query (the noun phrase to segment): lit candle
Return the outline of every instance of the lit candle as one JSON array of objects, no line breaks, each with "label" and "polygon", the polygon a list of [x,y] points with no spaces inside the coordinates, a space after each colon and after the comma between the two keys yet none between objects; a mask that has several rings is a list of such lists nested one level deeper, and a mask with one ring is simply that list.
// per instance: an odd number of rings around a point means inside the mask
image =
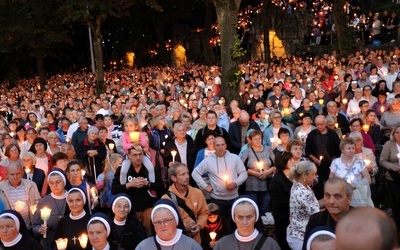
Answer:
[{"label": "lit candle", "polygon": [[65,250],[67,248],[68,238],[60,238],[55,241],[57,246],[57,249],[60,250]]},{"label": "lit candle", "polygon": [[[47,226],[47,222],[49,219],[52,209],[46,208],[48,207],[42,207],[44,208],[40,209],[41,219],[42,219],[44,223],[43,222],[45,229]],[[46,238],[47,237],[47,233],[44,233],[43,236],[43,238]]]},{"label": "lit candle", "polygon": [[217,233],[215,232],[210,232],[209,234],[212,241],[213,242],[215,242],[215,237],[216,239]]},{"label": "lit candle", "polygon": [[336,129],[340,126],[339,125],[338,123],[335,123],[335,127]]},{"label": "lit candle", "polygon": [[370,126],[366,124],[362,126],[363,131],[366,133],[368,132],[370,127],[368,127]]},{"label": "lit candle", "polygon": [[37,208],[37,204],[33,205],[32,206],[31,204],[30,209],[32,216],[35,212]]},{"label": "lit candle", "polygon": [[93,203],[91,207],[91,209],[94,209],[95,205],[96,203],[97,205],[98,200],[97,191],[96,187],[92,187],[91,189],[90,187],[90,191],[93,198]]},{"label": "lit candle", "polygon": [[400,159],[400,153],[398,153],[397,156],[398,159]]},{"label": "lit candle", "polygon": [[324,156],[320,156],[319,158],[320,162],[322,161],[323,157]]},{"label": "lit candle", "polygon": [[177,151],[173,150],[172,149],[171,154],[173,158],[173,164],[175,161],[175,156],[177,155]]},{"label": "lit candle", "polygon": [[289,108],[285,108],[283,111],[284,115],[289,115],[290,113],[290,112]]},{"label": "lit candle", "polygon": [[276,100],[276,105],[280,104],[279,103],[279,100]]},{"label": "lit candle", "polygon": [[69,143],[70,142],[70,138],[66,138],[66,142]]},{"label": "lit candle", "polygon": [[198,116],[196,112],[194,115],[193,113],[193,118],[194,120],[197,119],[197,115]]},{"label": "lit candle", "polygon": [[84,249],[86,248],[88,240],[88,238],[87,234],[82,234],[82,235],[78,237],[79,243],[80,241],[80,246]]},{"label": "lit candle", "polygon": [[36,124],[36,128],[39,128],[41,125],[38,121]]},{"label": "lit candle", "polygon": [[81,172],[82,180],[83,180],[86,173],[86,171],[85,170],[81,170]]},{"label": "lit candle", "polygon": [[302,113],[300,113],[299,116],[301,117],[305,114]]},{"label": "lit candle", "polygon": [[383,112],[384,114],[385,109],[384,106],[381,106],[380,110],[382,114]]},{"label": "lit candle", "polygon": [[343,99],[342,102],[345,106],[348,102],[348,100],[347,99]]},{"label": "lit candle", "polygon": [[319,101],[318,101],[320,105],[323,105],[324,104],[324,100],[323,99],[319,99]]},{"label": "lit candle", "polygon": [[115,144],[111,143],[109,144],[108,145],[110,150],[113,150],[114,149],[114,145]]},{"label": "lit candle", "polygon": [[263,170],[263,165],[264,165],[263,161],[260,161],[256,162],[256,165],[259,170],[260,174],[262,174]]},{"label": "lit candle", "polygon": [[139,141],[139,137],[140,133],[138,132],[130,132],[129,134],[130,138],[133,143],[137,143]]},{"label": "lit candle", "polygon": [[26,204],[25,202],[21,201],[20,202],[19,200],[15,202],[15,209],[17,212],[21,212],[24,208]]},{"label": "lit candle", "polygon": [[371,161],[372,160],[366,159],[365,158],[364,162],[367,166],[370,165]]},{"label": "lit candle", "polygon": [[27,176],[29,173],[30,175],[31,169],[27,168],[24,169]]},{"label": "lit candle", "polygon": [[224,101],[220,100],[218,102],[221,106],[223,102]]},{"label": "lit candle", "polygon": [[229,176],[228,175],[224,175],[223,178],[224,181],[226,186],[228,185]]}]

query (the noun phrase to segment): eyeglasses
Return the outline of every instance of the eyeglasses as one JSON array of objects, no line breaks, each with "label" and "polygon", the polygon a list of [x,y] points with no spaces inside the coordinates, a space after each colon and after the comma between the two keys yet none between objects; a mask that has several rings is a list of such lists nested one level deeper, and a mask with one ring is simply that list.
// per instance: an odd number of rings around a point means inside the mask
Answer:
[{"label": "eyeglasses", "polygon": [[273,117],[273,119],[281,119],[281,117],[280,116],[277,116]]},{"label": "eyeglasses", "polygon": [[156,221],[152,222],[154,226],[158,226],[167,225],[176,219],[172,218],[170,219],[166,219],[162,221]]}]

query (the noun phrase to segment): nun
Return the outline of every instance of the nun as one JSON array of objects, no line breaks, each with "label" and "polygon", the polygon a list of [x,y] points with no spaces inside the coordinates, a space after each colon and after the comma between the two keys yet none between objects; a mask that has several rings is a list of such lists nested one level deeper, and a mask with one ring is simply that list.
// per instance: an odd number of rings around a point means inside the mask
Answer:
[{"label": "nun", "polygon": [[191,238],[184,234],[187,232],[185,232],[182,219],[178,215],[179,212],[174,204],[171,200],[167,199],[159,199],[155,204],[153,209],[151,213],[151,221],[155,231],[156,235],[148,238],[142,241],[136,248],[136,250],[146,250],[150,249],[167,250],[202,250],[202,247],[195,241]]},{"label": "nun", "polygon": [[[46,249],[51,249],[54,241],[54,237],[56,230],[57,226],[60,221],[64,216],[67,204],[66,205],[66,201],[67,193],[65,189],[66,183],[66,177],[62,170],[58,169],[53,169],[48,175],[46,180],[49,187],[50,187],[51,193],[42,198],[37,205],[36,209],[33,216],[33,231],[35,235],[40,237],[40,242],[42,246]],[[45,207],[51,209],[50,217],[47,222],[47,226],[45,227],[41,218],[40,213],[40,209],[43,209]],[[46,235],[46,237],[42,236]]]},{"label": "nun", "polygon": [[215,245],[214,250],[226,249],[235,250],[240,250],[244,249],[248,250],[259,249],[280,250],[280,248],[276,241],[270,237],[261,233],[255,228],[255,224],[259,217],[259,212],[257,204],[249,198],[244,197],[240,197],[233,203],[231,211],[232,219],[235,223],[237,227],[234,233],[228,235],[219,240]]},{"label": "nun", "polygon": [[29,250],[40,250],[45,249],[36,240],[28,236],[28,232],[24,221],[19,213],[13,210],[5,210],[0,215],[0,249],[5,250],[22,250],[20,249]]},{"label": "nun", "polygon": [[146,238],[146,234],[142,225],[138,220],[135,213],[128,195],[120,193],[114,200],[112,204],[112,214],[110,218],[111,220],[111,231],[110,240],[115,244],[122,250],[134,250],[140,242]]},{"label": "nun", "polygon": [[86,234],[87,224],[90,218],[88,207],[84,205],[87,203],[85,193],[81,189],[77,188],[71,188],[67,194],[66,200],[68,207],[69,214],[65,215],[59,222],[55,234],[54,239],[56,240],[60,238],[67,238],[68,242],[66,250],[81,250],[86,249],[81,247],[80,241],[78,239],[81,235]]},{"label": "nun", "polygon": [[108,242],[108,237],[110,236],[111,230],[110,223],[108,218],[106,214],[102,213],[97,213],[93,215],[92,216],[87,225],[88,238],[91,246],[92,246],[92,250],[116,250],[119,248],[111,242]]}]

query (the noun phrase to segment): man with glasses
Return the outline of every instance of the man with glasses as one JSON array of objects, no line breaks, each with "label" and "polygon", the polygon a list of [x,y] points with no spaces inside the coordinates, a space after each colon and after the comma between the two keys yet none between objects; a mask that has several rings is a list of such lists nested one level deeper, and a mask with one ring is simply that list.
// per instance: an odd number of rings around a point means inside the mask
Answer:
[{"label": "man with glasses", "polygon": [[127,155],[131,163],[130,165],[123,165],[116,170],[112,185],[112,193],[115,195],[121,193],[126,193],[130,198],[130,199],[135,206],[136,213],[139,220],[143,225],[146,231],[147,236],[150,236],[151,232],[150,227],[150,215],[154,204],[157,200],[157,198],[152,196],[149,192],[149,189],[157,191],[160,194],[164,193],[165,189],[163,182],[162,182],[160,173],[155,169],[156,178],[154,183],[149,181],[149,173],[144,164],[151,164],[150,160],[144,154],[143,149],[139,146],[134,146],[129,150]]}]

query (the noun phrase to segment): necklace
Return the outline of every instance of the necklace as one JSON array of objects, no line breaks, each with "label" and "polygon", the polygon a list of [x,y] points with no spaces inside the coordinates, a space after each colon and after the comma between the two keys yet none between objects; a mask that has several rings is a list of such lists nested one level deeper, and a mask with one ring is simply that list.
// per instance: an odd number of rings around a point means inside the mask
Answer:
[{"label": "necklace", "polygon": [[64,198],[64,200],[59,200],[62,201],[63,201],[63,206],[62,204],[61,211],[57,203],[56,199],[53,198],[53,201],[57,209],[59,221],[62,218],[64,213],[65,207],[66,202]]}]

